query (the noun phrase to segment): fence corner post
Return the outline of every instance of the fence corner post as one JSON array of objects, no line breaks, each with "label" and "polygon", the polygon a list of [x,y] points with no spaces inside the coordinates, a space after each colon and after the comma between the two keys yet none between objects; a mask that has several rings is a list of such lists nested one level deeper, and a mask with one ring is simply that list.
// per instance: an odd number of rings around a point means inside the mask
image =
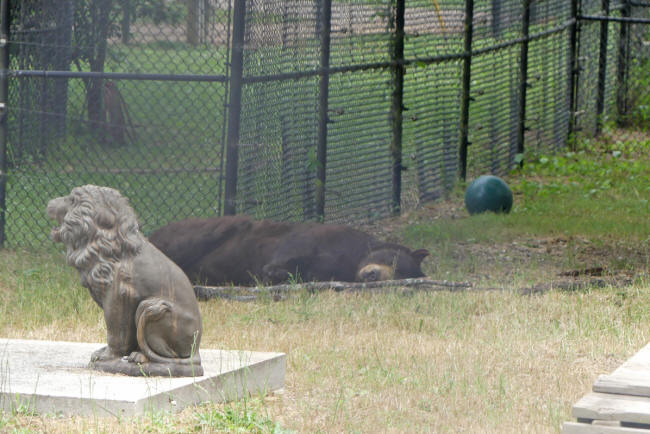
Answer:
[{"label": "fence corner post", "polygon": [[0,0],[0,248],[5,247],[6,235],[5,229],[6,225],[6,195],[7,173],[7,149],[8,127],[8,80],[10,27],[9,0]]},{"label": "fence corner post", "polygon": [[[596,101],[596,129],[595,136],[599,136],[602,131],[605,102],[606,80],[608,37],[608,32],[609,20],[602,20],[600,27],[600,39],[599,60],[598,81]],[[609,17],[610,13],[610,0],[602,0],[603,17]]]},{"label": "fence corner post", "polygon": [[[627,102],[628,92],[628,80],[629,66],[628,62],[630,54],[630,23],[623,22],[620,26],[617,67],[617,124],[624,127],[627,122],[628,106]],[[629,0],[624,0],[621,11],[623,19],[631,17],[631,6]]]},{"label": "fence corner post", "polygon": [[331,23],[331,0],[323,0],[321,16],[322,21],[320,37],[319,100],[319,112],[318,135],[317,150],[316,155],[317,163],[315,194],[316,217],[323,223],[325,216],[325,199],[326,177],[328,124],[329,120],[328,110],[329,92],[329,78]]},{"label": "fence corner post", "polygon": [[473,20],[474,0],[465,0],[464,42],[464,55],[462,77],[461,104],[460,123],[460,146],[459,151],[460,177],[463,181],[466,180],[467,162],[468,149],[469,143],[468,139],[470,94],[471,76],[472,45],[473,31]]},{"label": "fence corner post", "polygon": [[567,86],[568,102],[567,102],[569,113],[568,120],[567,142],[572,144],[574,139],[574,135],[576,131],[576,118],[577,104],[579,67],[578,60],[578,21],[579,9],[578,4],[579,0],[571,0],[570,5],[570,19],[572,22],[569,28],[569,33],[568,72],[568,82]]},{"label": "fence corner post", "polygon": [[[526,117],[526,107],[528,83],[528,63],[529,41],[530,18],[531,0],[523,0],[522,25],[522,40],[520,54],[520,88],[518,116],[517,151],[518,154],[523,154],[525,145]],[[519,164],[523,166],[523,158]]]},{"label": "fence corner post", "polygon": [[243,59],[245,28],[246,0],[234,0],[233,23],[233,33],[231,63],[230,86],[226,156],[226,178],[224,204],[224,215],[236,215],[236,198],[238,163],[238,154],[240,130],[241,106],[243,79]]},{"label": "fence corner post", "polygon": [[403,106],[403,94],[405,69],[404,60],[405,16],[405,0],[396,0],[395,4],[395,30],[393,35],[391,51],[390,55],[392,64],[392,89],[391,114],[390,114],[392,134],[391,146],[392,172],[392,202],[391,211],[392,215],[399,215],[401,210],[401,180],[403,167],[402,160]]}]

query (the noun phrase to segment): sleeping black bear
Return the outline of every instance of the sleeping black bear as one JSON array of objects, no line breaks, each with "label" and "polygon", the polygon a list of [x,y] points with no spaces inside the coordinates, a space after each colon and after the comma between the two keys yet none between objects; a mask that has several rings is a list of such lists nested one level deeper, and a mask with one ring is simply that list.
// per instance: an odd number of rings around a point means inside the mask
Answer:
[{"label": "sleeping black bear", "polygon": [[346,226],[311,223],[276,222],[267,220],[255,221],[245,216],[225,216],[204,219],[194,218],[172,223],[154,232],[150,237],[150,242],[178,264],[194,283],[214,286],[232,283],[236,285],[275,284],[294,279],[298,281],[372,281],[418,277],[424,277],[420,263],[430,253],[424,249],[413,251],[406,247],[398,244],[383,242],[363,232]]}]

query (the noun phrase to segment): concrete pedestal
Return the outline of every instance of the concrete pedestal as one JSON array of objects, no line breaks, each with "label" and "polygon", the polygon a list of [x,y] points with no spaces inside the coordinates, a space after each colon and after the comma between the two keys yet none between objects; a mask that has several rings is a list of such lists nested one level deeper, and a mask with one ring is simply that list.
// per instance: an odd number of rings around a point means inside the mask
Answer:
[{"label": "concrete pedestal", "polygon": [[237,399],[247,394],[261,394],[285,387],[286,354],[244,351],[200,350],[204,375],[199,377],[177,378],[155,377],[131,377],[94,371],[88,368],[91,353],[106,344],[0,339],[0,408],[7,410],[20,408],[33,410],[39,413],[49,413],[69,415],[128,416],[141,413],[149,409],[176,411],[193,404],[208,401],[218,402]]}]

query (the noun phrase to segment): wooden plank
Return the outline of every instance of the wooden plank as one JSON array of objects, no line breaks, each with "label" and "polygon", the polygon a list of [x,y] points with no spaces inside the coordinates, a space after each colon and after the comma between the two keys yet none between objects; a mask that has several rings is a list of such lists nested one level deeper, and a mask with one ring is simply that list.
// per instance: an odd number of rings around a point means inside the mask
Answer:
[{"label": "wooden plank", "polygon": [[602,375],[598,377],[593,386],[593,391],[603,393],[627,395],[646,397],[650,397],[650,372],[646,373],[637,372],[620,372],[616,375]]},{"label": "wooden plank", "polygon": [[562,434],[649,434],[650,430],[648,430],[637,428],[632,428],[616,426],[596,425],[573,422],[565,422],[562,427]]},{"label": "wooden plank", "polygon": [[598,420],[613,420],[630,423],[646,424],[650,424],[650,398],[646,397],[596,393],[589,393],[579,400],[572,408],[572,415],[576,418]]},{"label": "wooden plank", "polygon": [[592,387],[594,392],[619,394],[650,397],[650,344],[648,344],[609,375],[600,375]]}]

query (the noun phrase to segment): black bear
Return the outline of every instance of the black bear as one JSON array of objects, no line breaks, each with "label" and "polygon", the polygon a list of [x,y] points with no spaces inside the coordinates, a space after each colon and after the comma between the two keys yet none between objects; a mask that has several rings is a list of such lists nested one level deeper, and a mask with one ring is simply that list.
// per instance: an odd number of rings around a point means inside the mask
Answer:
[{"label": "black bear", "polygon": [[195,283],[215,286],[224,284],[253,285],[258,283],[273,284],[284,282],[293,278],[299,281],[372,281],[418,277],[424,277],[420,263],[430,253],[424,249],[413,251],[402,245],[381,241],[368,234],[346,226],[309,223],[276,222],[267,220],[255,221],[245,216],[226,216],[210,218],[192,218],[170,224],[154,232],[150,237],[151,243],[176,262]]}]

